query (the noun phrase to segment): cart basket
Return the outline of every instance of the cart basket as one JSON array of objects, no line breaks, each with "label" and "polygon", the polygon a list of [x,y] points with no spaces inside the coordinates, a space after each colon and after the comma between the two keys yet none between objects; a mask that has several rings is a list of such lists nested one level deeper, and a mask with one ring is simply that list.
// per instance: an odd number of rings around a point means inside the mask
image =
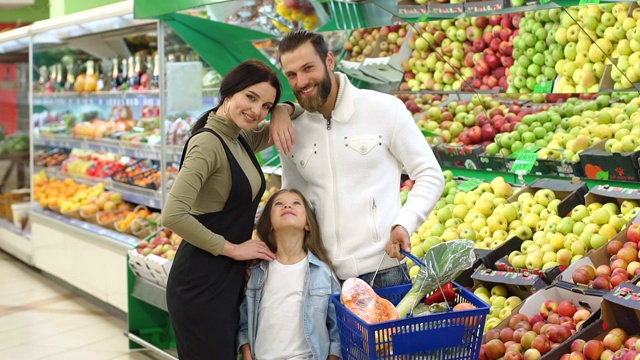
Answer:
[{"label": "cart basket", "polygon": [[[471,303],[475,308],[454,311],[450,309],[446,312],[424,315],[372,324],[367,323],[348,310],[340,301],[340,295],[331,296],[336,310],[343,359],[348,360],[384,359],[403,360],[429,360],[462,359],[475,360],[479,358],[485,320],[490,307],[471,292],[454,282],[456,293],[455,303]],[[375,289],[376,294],[397,305],[411,288],[412,284]]]}]

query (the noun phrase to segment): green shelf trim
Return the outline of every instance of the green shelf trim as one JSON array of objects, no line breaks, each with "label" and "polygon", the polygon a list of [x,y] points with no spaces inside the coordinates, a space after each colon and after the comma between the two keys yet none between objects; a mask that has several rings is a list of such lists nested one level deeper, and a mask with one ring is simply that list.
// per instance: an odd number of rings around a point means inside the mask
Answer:
[{"label": "green shelf trim", "polygon": [[136,19],[153,18],[158,18],[164,15],[180,11],[199,7],[216,3],[226,2],[230,0],[189,0],[169,1],[147,0],[134,0],[134,16]]},{"label": "green shelf trim", "polygon": [[277,73],[282,85],[282,100],[291,100],[295,98],[286,78],[283,73],[252,44],[252,40],[273,38],[274,36],[257,31],[182,14],[174,13],[164,17],[164,21],[181,37],[210,65],[223,76],[230,72],[233,68],[243,61],[250,59],[258,59],[270,65]]},{"label": "green shelf trim", "polygon": [[[512,173],[491,171],[467,169],[461,168],[443,167],[442,170],[450,170],[456,177],[479,178],[489,182],[497,177],[503,177],[508,182],[514,184],[521,184],[522,179],[525,184],[529,184],[536,180],[541,178],[556,179],[571,181],[571,178],[563,177],[540,175],[524,175],[521,177]],[[582,182],[586,183],[589,188],[593,188],[602,185],[607,185],[617,187],[636,189],[640,189],[640,183],[626,181],[604,180],[598,180],[583,178],[579,178]]]}]

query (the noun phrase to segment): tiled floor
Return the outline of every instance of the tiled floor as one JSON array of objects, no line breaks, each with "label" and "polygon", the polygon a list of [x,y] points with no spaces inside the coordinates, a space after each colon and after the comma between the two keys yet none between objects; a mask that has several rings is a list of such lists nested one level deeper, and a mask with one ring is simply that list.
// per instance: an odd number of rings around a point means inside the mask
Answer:
[{"label": "tiled floor", "polygon": [[37,359],[56,360],[107,360],[148,360],[160,358],[147,350],[128,350],[128,339],[124,336],[127,326],[126,322],[66,289],[15,258],[0,250],[0,360],[33,360]]}]

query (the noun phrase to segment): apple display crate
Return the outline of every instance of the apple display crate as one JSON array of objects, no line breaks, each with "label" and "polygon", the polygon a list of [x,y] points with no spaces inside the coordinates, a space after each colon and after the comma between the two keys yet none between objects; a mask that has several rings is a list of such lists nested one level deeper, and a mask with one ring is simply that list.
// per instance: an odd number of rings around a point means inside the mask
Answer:
[{"label": "apple display crate", "polygon": [[[336,308],[343,360],[385,359],[461,359],[475,360],[479,358],[485,320],[489,310],[489,306],[469,291],[454,283],[457,295],[455,301],[459,303],[470,303],[476,308],[438,313],[372,324],[367,323],[355,315],[342,304],[339,295],[335,295],[331,298]],[[411,290],[412,284],[407,284],[379,289],[375,289],[376,293],[396,305]]]}]

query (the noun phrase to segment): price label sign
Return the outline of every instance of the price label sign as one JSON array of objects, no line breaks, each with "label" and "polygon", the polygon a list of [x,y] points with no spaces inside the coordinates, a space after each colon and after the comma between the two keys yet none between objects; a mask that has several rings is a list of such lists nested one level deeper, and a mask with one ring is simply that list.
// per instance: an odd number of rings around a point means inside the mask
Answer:
[{"label": "price label sign", "polygon": [[549,81],[545,81],[541,83],[536,85],[535,85],[533,93],[551,93],[553,85],[553,82]]},{"label": "price label sign", "polygon": [[519,154],[516,158],[513,166],[510,170],[510,172],[515,173],[519,173],[523,172],[525,173],[529,173],[535,164],[537,160],[537,154],[535,153],[524,152]]},{"label": "price label sign", "polygon": [[438,137],[439,135],[435,133],[431,132],[427,130],[421,129],[422,134],[426,137]]},{"label": "price label sign", "polygon": [[607,171],[601,171],[596,174],[596,179],[603,180],[609,180],[609,172]]},{"label": "price label sign", "polygon": [[463,192],[467,192],[471,191],[475,189],[482,183],[483,183],[483,180],[479,179],[471,179],[469,180],[464,182],[458,185],[458,189]]},{"label": "price label sign", "polygon": [[579,5],[588,5],[599,4],[600,2],[600,0],[580,0],[579,3]]},{"label": "price label sign", "polygon": [[540,4],[542,4],[542,5],[550,3],[550,0],[540,0]]}]

